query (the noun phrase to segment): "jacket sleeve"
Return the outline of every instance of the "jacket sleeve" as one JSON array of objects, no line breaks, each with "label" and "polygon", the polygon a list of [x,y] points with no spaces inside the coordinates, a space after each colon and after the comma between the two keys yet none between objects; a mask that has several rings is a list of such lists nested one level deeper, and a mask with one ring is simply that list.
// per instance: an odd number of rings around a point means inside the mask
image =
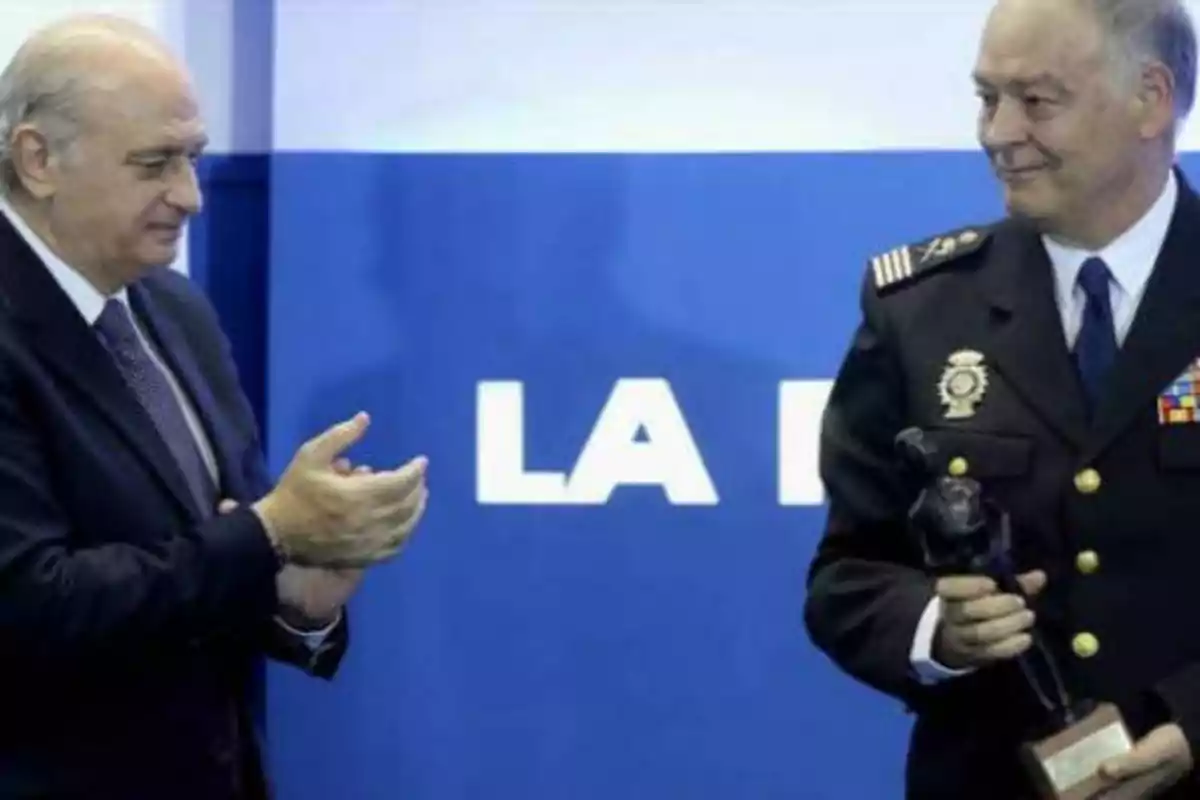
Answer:
[{"label": "jacket sleeve", "polygon": [[[1159,682],[1146,697],[1146,720],[1143,727],[1147,728],[1167,722],[1178,724],[1186,737],[1194,759],[1200,761],[1200,663],[1194,663]],[[1190,779],[1200,785],[1200,774],[1194,771]],[[1123,708],[1126,713],[1131,713]]]},{"label": "jacket sleeve", "polygon": [[[348,647],[349,641],[349,608],[343,608],[338,624],[330,631],[318,647],[312,649],[304,638],[281,625],[276,617],[279,607],[277,602],[270,608],[271,614],[263,619],[253,645],[270,659],[297,667],[311,676],[329,679],[334,676]],[[257,495],[264,495],[270,490],[271,484],[265,462],[261,455],[248,466],[247,485],[255,487]],[[257,434],[254,446],[259,447]],[[246,413],[251,413],[247,404]]]},{"label": "jacket sleeve", "polygon": [[278,561],[256,515],[246,508],[193,527],[165,520],[162,534],[146,544],[125,543],[117,531],[107,543],[83,547],[72,534],[72,522],[56,498],[52,476],[18,390],[4,366],[0,364],[0,637],[10,658],[64,660],[104,656],[135,658],[148,647],[230,633],[275,607],[274,577]]},{"label": "jacket sleeve", "polygon": [[348,648],[349,642],[349,611],[345,608],[338,622],[316,649],[310,647],[302,637],[288,631],[274,619],[264,627],[259,641],[266,656],[273,660],[293,666],[311,676],[329,680],[334,677]]},{"label": "jacket sleeve", "polygon": [[837,376],[822,420],[819,467],[828,498],[827,522],[808,573],[805,625],[814,643],[849,675],[914,707],[929,690],[917,680],[910,663],[910,652],[920,617],[934,595],[933,580],[923,572],[920,548],[905,528],[907,509],[916,496],[895,467],[894,438],[906,424],[906,388],[897,353],[889,345],[886,322],[872,285],[865,281],[861,298],[862,317]]},{"label": "jacket sleeve", "polygon": [[[246,503],[253,503],[270,492],[274,485],[265,461],[260,427],[240,381],[230,342],[222,330],[215,311],[201,293],[195,292],[192,298],[194,307],[201,312],[201,340],[217,342],[216,363],[211,367],[219,393],[233,410],[238,424],[250,441],[255,456],[244,463],[246,485],[250,488],[250,497],[240,498]],[[280,607],[274,594],[271,604],[262,617],[249,646],[272,660],[295,666],[311,676],[330,679],[334,676],[349,645],[349,608],[344,608],[338,623],[315,649],[309,646],[305,639],[281,626],[275,617]]]}]

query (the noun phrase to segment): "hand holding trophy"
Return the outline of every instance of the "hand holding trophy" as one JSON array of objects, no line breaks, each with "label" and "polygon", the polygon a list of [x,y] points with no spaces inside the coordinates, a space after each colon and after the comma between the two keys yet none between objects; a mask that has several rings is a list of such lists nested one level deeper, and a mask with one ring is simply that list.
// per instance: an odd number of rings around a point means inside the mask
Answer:
[{"label": "hand holding trophy", "polygon": [[1011,559],[1010,515],[985,498],[982,486],[974,478],[941,476],[934,467],[937,453],[918,428],[902,430],[894,442],[903,465],[928,482],[909,511],[909,521],[920,540],[927,567],[937,576],[984,577],[991,580],[1014,608],[992,627],[1008,627],[995,637],[997,643],[991,657],[978,659],[984,667],[988,661],[1013,659],[1056,733],[1022,745],[1020,756],[1044,800],[1146,800],[1172,783],[1164,772],[1155,771],[1115,785],[1100,776],[1098,767],[1109,758],[1131,751],[1135,743],[1115,704],[1071,697],[1063,678],[1063,673],[1037,626],[1024,617],[1023,600],[1040,587],[1040,579],[1017,575]]}]

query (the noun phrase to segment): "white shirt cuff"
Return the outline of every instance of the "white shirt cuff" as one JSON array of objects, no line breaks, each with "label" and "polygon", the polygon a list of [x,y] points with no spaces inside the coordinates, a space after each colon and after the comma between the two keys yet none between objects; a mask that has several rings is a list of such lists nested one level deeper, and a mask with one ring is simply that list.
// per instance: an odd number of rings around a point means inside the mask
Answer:
[{"label": "white shirt cuff", "polygon": [[935,596],[927,605],[919,621],[910,652],[910,661],[918,681],[925,685],[931,685],[952,678],[968,674],[974,669],[952,670],[935,661],[932,656],[933,642],[941,617],[942,607],[941,599]]},{"label": "white shirt cuff", "polygon": [[314,652],[320,648],[326,639],[333,631],[341,621],[342,615],[340,610],[334,621],[324,628],[312,631],[301,631],[287,624],[279,615],[275,616],[275,622],[288,632],[301,638],[307,647]]}]

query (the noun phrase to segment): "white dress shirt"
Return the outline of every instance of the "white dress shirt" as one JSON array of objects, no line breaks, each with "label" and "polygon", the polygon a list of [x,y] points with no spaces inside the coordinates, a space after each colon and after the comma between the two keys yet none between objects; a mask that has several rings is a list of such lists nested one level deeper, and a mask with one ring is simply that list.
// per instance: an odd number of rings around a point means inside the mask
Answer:
[{"label": "white dress shirt", "polygon": [[[1159,197],[1143,217],[1124,233],[1100,251],[1092,252],[1064,245],[1044,236],[1042,240],[1054,271],[1055,297],[1061,316],[1067,347],[1072,348],[1079,333],[1087,296],[1075,280],[1084,261],[1093,256],[1101,258],[1111,271],[1110,294],[1117,345],[1122,344],[1129,330],[1166,237],[1178,196],[1176,176],[1172,172]],[[949,670],[932,659],[933,640],[941,615],[941,600],[935,597],[926,607],[918,623],[910,654],[911,663],[919,681],[930,683],[967,673],[972,670]]]},{"label": "white dress shirt", "polygon": [[[27,224],[4,198],[0,196],[0,210],[38,257],[90,327],[94,327],[109,299],[114,299],[126,305],[141,343],[157,367],[164,375],[181,409],[214,486],[220,486],[220,481],[213,449],[192,402],[147,335],[133,310],[128,307],[128,291],[123,287],[109,298],[99,291],[78,272],[66,264]],[[302,637],[311,649],[317,649],[340,620],[340,616],[331,626],[317,631],[297,631],[276,616],[276,622],[292,633]]]}]

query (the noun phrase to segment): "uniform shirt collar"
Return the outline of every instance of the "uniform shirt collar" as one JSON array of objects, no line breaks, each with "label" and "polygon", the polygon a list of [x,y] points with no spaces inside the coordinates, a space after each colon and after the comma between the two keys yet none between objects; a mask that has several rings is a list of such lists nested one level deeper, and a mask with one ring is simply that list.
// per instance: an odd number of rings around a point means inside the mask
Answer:
[{"label": "uniform shirt collar", "polygon": [[1131,227],[1100,251],[1090,251],[1065,245],[1043,235],[1042,240],[1054,269],[1057,294],[1061,302],[1072,297],[1078,272],[1084,261],[1096,255],[1106,263],[1119,290],[1129,297],[1137,297],[1141,294],[1158,258],[1172,218],[1178,195],[1177,179],[1172,170],[1159,197],[1144,215]]}]

